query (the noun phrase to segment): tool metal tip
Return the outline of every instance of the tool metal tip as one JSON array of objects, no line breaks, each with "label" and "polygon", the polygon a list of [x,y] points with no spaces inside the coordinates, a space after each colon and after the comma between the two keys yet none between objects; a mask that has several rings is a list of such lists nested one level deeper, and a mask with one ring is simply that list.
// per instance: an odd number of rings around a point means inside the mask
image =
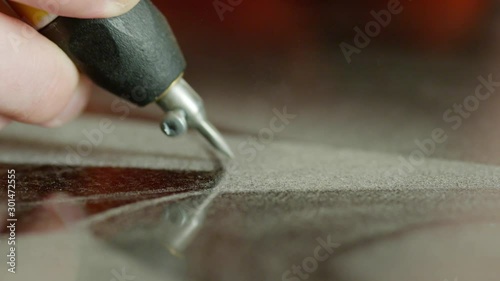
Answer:
[{"label": "tool metal tip", "polygon": [[224,139],[221,134],[206,118],[205,111],[202,100],[196,92],[181,76],[165,91],[157,101],[158,105],[167,113],[164,120],[161,125],[163,132],[169,136],[177,136],[185,132],[189,128],[195,128],[219,151],[230,158],[234,158],[234,155],[229,146]]},{"label": "tool metal tip", "polygon": [[210,123],[206,120],[201,120],[198,124],[198,130],[216,149],[223,154],[230,158],[234,158],[234,155],[230,147],[224,139],[221,133]]}]

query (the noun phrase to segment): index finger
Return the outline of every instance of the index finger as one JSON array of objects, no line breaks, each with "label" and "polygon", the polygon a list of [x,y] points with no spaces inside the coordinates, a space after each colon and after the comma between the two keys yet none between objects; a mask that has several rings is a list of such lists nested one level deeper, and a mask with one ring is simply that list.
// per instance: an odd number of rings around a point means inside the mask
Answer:
[{"label": "index finger", "polygon": [[106,18],[120,15],[127,12],[137,4],[140,0],[61,0],[7,0],[7,3],[16,11],[20,14],[25,14],[21,11],[34,7],[55,15],[58,15],[77,18]]}]

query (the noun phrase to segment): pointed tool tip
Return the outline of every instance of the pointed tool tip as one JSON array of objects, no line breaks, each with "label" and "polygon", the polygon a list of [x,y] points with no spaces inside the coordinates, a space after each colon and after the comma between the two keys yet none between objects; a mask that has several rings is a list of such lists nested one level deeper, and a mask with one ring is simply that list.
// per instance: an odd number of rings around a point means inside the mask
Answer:
[{"label": "pointed tool tip", "polygon": [[215,148],[221,153],[230,159],[233,159],[235,156],[230,147],[219,132],[217,132],[217,134],[211,136],[210,141]]},{"label": "pointed tool tip", "polygon": [[234,156],[234,155],[230,147],[224,139],[220,132],[215,128],[212,124],[205,120],[204,120],[199,123],[198,131],[217,149],[217,150],[223,154],[233,160]]},{"label": "pointed tool tip", "polygon": [[234,153],[232,151],[229,147],[229,146],[226,145],[224,148],[219,147],[218,149],[219,151],[230,159],[234,159],[235,157]]}]

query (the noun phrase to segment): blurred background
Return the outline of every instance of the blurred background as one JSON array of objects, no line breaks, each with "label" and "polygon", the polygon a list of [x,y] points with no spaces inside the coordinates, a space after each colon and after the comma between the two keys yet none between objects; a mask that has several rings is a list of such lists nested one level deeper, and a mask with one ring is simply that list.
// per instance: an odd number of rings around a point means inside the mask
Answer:
[{"label": "blurred background", "polygon": [[[443,113],[475,91],[478,76],[493,74],[499,64],[499,2],[484,0],[355,1],[266,1],[186,0],[182,1],[155,1],[167,17],[183,50],[188,63],[186,78],[204,98],[209,116],[225,133],[257,134],[259,129],[267,126],[274,108],[287,107],[290,112],[298,113],[299,117],[280,137],[364,150],[395,153],[408,153],[412,151],[415,139],[428,137],[431,130],[443,125]],[[495,95],[482,105],[478,113],[464,121],[464,125],[444,147],[438,149],[434,157],[497,164],[500,152],[493,148],[500,137],[496,125],[500,118],[495,106],[500,98]],[[344,42],[355,48],[356,27],[362,30],[374,19],[372,12],[380,13],[393,4],[398,7],[399,14],[392,14],[389,24],[379,30],[366,46],[346,59],[341,47]],[[100,113],[110,111],[109,103],[115,98],[108,95],[95,95],[88,110]],[[157,120],[162,114],[155,106],[144,109],[134,109],[133,116]]]},{"label": "blurred background", "polygon": [[[164,12],[177,32],[180,41],[185,47],[188,55],[196,50],[195,46],[203,46],[202,50],[223,49],[220,44],[230,44],[234,51],[240,51],[244,54],[259,52],[270,52],[281,53],[295,50],[304,52],[309,48],[326,49],[337,48],[341,41],[353,42],[353,27],[359,26],[363,29],[365,24],[374,19],[370,12],[385,9],[391,1],[384,0],[366,1],[303,1],[296,0],[288,1],[248,1],[242,0],[234,7],[227,1],[203,1],[187,0],[185,1],[155,1]],[[394,16],[390,24],[381,33],[375,41],[380,45],[396,47],[418,52],[456,52],[471,49],[477,50],[478,43],[490,37],[494,28],[493,23],[495,2],[487,0],[446,0],[437,2],[431,0],[411,1],[400,0],[400,4],[403,9],[401,13]],[[225,12],[217,13],[216,6]],[[227,3],[221,6],[215,3]]]}]

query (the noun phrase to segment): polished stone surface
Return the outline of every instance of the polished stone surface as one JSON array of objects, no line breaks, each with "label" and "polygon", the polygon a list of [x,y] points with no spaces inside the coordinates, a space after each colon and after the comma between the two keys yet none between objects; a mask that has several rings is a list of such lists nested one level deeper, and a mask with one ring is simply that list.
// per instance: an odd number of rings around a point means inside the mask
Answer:
[{"label": "polished stone surface", "polygon": [[[490,164],[441,159],[431,157],[407,174],[389,174],[385,172],[401,165],[399,154],[357,150],[293,140],[277,139],[253,156],[239,154],[233,162],[219,158],[193,134],[177,140],[165,139],[154,122],[110,119],[115,128],[112,134],[104,134],[102,140],[86,156],[74,154],[86,131],[91,132],[107,115],[81,118],[69,127],[51,130],[20,125],[12,125],[0,136],[1,170],[16,169],[18,177],[18,256],[24,258],[16,276],[9,275],[7,280],[28,280],[35,277],[45,280],[112,280],[123,273],[134,280],[334,280],[495,280],[498,275],[500,220],[500,167]],[[230,146],[237,147],[250,139],[245,134],[227,135]],[[328,249],[318,250],[322,260],[311,260],[318,246],[329,244]],[[0,249],[5,252],[6,243],[1,243]]]}]

